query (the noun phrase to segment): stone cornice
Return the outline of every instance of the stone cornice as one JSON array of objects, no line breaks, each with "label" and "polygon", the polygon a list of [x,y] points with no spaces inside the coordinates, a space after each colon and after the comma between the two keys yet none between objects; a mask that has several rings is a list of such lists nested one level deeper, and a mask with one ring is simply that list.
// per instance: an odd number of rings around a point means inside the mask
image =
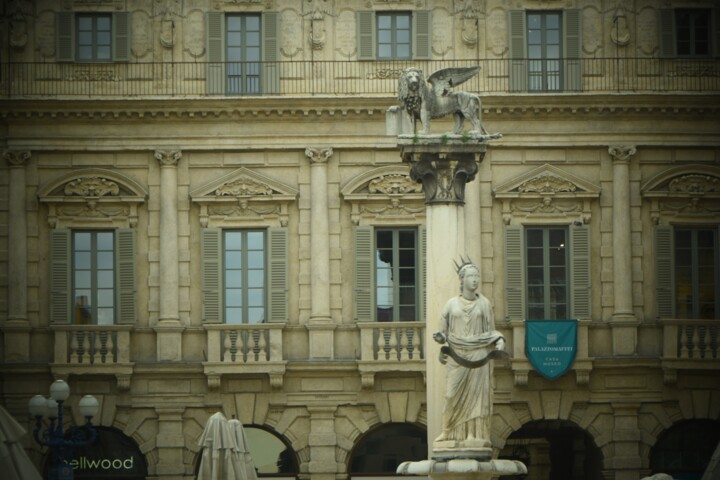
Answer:
[{"label": "stone cornice", "polygon": [[[387,108],[397,104],[397,99],[388,96],[368,97],[286,97],[225,99],[207,98],[179,99],[133,99],[129,100],[83,99],[0,99],[0,120],[69,119],[104,121],[136,120],[140,118],[161,120],[194,119],[202,120],[253,119],[282,117],[301,118],[364,116],[384,115]],[[503,95],[482,95],[485,116],[537,116],[560,115],[565,116],[602,115],[686,115],[709,114],[720,115],[720,97],[700,94],[633,94],[611,95],[585,94],[534,95],[530,94],[507,94]]]}]

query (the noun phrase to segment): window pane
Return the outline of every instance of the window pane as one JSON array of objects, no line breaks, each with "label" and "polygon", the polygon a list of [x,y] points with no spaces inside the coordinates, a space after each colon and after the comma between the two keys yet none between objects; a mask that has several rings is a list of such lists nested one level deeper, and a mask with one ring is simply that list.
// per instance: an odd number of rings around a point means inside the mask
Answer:
[{"label": "window pane", "polygon": [[538,266],[536,265],[542,266],[544,262],[543,249],[532,248],[527,251],[527,264],[530,266]]},{"label": "window pane", "polygon": [[91,272],[86,270],[75,270],[75,289],[87,289],[91,288]]},{"label": "window pane", "polygon": [[382,30],[378,31],[378,42],[382,44],[390,44],[392,40],[392,32],[388,30]]},{"label": "window pane", "polygon": [[415,250],[400,250],[399,255],[400,267],[415,267]]},{"label": "window pane", "polygon": [[248,323],[255,324],[262,323],[265,321],[264,316],[264,308],[253,307],[248,309]]},{"label": "window pane", "polygon": [[413,285],[408,287],[400,287],[399,290],[400,296],[399,300],[401,305],[414,305],[416,300],[416,290]]},{"label": "window pane", "polygon": [[539,45],[542,43],[542,39],[541,32],[540,30],[529,30],[528,33],[528,44],[533,45]]},{"label": "window pane", "polygon": [[225,323],[230,324],[238,324],[242,323],[243,318],[242,313],[242,308],[225,308]]},{"label": "window pane", "polygon": [[227,249],[241,249],[243,244],[242,237],[242,232],[229,231],[225,232],[224,231],[225,243]]},{"label": "window pane", "polygon": [[417,320],[416,315],[416,310],[414,306],[403,306],[399,308],[400,312],[400,316],[399,321],[413,321]]},{"label": "window pane", "polygon": [[83,31],[78,33],[78,44],[82,46],[92,45],[92,32],[85,32]]},{"label": "window pane", "polygon": [[415,231],[404,231],[402,230],[398,232],[399,242],[399,248],[404,249],[415,249]]},{"label": "window pane", "polygon": [[113,269],[113,252],[106,252],[102,251],[97,253],[97,269]]},{"label": "window pane", "polygon": [[527,19],[528,23],[528,28],[535,29],[540,28],[541,24],[541,16],[537,14],[529,14]]},{"label": "window pane", "polygon": [[376,289],[376,302],[379,307],[383,307],[385,308],[392,307],[394,302],[393,299],[393,292],[392,288],[380,287]]},{"label": "window pane", "polygon": [[264,270],[248,270],[248,288],[258,288],[264,286]]},{"label": "window pane", "polygon": [[378,15],[377,20],[378,29],[387,29],[391,28],[391,17],[386,15]]},{"label": "window pane", "polygon": [[102,60],[109,60],[111,57],[111,51],[110,47],[103,47],[99,46],[98,48],[97,46],[97,59]]},{"label": "window pane", "polygon": [[245,25],[247,30],[259,31],[260,27],[260,17],[258,16],[253,16],[249,15],[245,17],[246,24],[245,22]]},{"label": "window pane", "polygon": [[560,23],[560,16],[557,14],[547,14],[546,17],[546,27],[551,29],[554,28],[558,28]]},{"label": "window pane", "polygon": [[114,297],[113,290],[109,289],[98,289],[97,297],[98,297],[97,303],[98,307],[110,307],[114,305]]},{"label": "window pane", "polygon": [[541,319],[545,319],[544,308],[541,306],[530,306],[528,309],[528,319],[535,320]]},{"label": "window pane", "polygon": [[239,251],[225,251],[225,267],[229,269],[237,269],[242,268],[242,253]]},{"label": "window pane", "polygon": [[382,250],[377,250],[376,255],[377,253],[377,268],[391,268],[393,264],[393,253],[392,249],[384,249]]},{"label": "window pane", "polygon": [[104,31],[110,30],[111,26],[110,16],[104,15],[105,16],[100,16],[96,17],[97,23],[96,23],[98,31],[99,30],[106,30]]},{"label": "window pane", "polygon": [[376,311],[376,315],[377,321],[392,321],[393,319],[392,317],[393,311],[391,307],[384,307],[378,306]]},{"label": "window pane", "polygon": [[401,268],[399,270],[400,286],[415,286],[415,268]]},{"label": "window pane", "polygon": [[410,26],[410,15],[398,15],[396,18],[396,27],[399,29],[408,29]]},{"label": "window pane", "polygon": [[241,18],[240,16],[232,15],[228,15],[227,18],[227,27],[228,31],[233,30],[239,30],[241,27]]},{"label": "window pane", "polygon": [[111,39],[110,32],[98,32],[96,36],[96,42],[98,45],[102,45],[107,46],[111,44]]},{"label": "window pane", "polygon": [[407,30],[399,30],[396,35],[396,40],[398,44],[409,44],[410,40],[410,32]]},{"label": "window pane", "polygon": [[74,256],[74,265],[76,269],[81,269],[86,270],[91,268],[91,252],[76,252]]},{"label": "window pane", "polygon": [[[104,270],[102,271],[98,271],[97,276],[97,288],[114,288],[114,271]],[[76,272],[76,274],[82,273],[84,272]]]},{"label": "window pane", "polygon": [[264,289],[248,289],[248,306],[253,307],[264,306]]},{"label": "window pane", "polygon": [[109,232],[97,232],[97,246],[98,250],[103,250],[110,251],[114,249],[114,237],[113,233]]},{"label": "window pane", "polygon": [[388,45],[378,45],[378,56],[382,58],[391,58],[392,54],[392,50],[390,46]]},{"label": "window pane", "polygon": [[91,234],[88,232],[74,232],[74,243],[76,251],[83,250],[91,250]]},{"label": "window pane", "polygon": [[228,306],[234,307],[238,306],[242,306],[242,290],[238,289],[225,289],[225,304]]},{"label": "window pane", "polygon": [[226,270],[225,277],[225,286],[228,288],[242,288],[242,272],[235,270]]},{"label": "window pane", "polygon": [[560,34],[559,30],[547,30],[546,40],[548,44],[559,45],[560,43]]},{"label": "window pane", "polygon": [[114,322],[114,310],[111,308],[97,308],[97,325],[112,325]]},{"label": "window pane", "polygon": [[248,268],[253,269],[260,269],[264,268],[264,251],[249,251],[247,260],[248,264]]},{"label": "window pane", "polygon": [[528,229],[526,232],[526,241],[528,247],[543,247],[543,231],[535,229]]},{"label": "window pane", "polygon": [[392,274],[392,270],[388,268],[381,268],[376,270],[376,285],[379,287],[390,287],[393,285]]},{"label": "window pane", "polygon": [[528,288],[528,302],[533,303],[540,303],[544,302],[544,287],[540,286],[532,286]]},{"label": "window pane", "polygon": [[410,47],[407,45],[398,45],[397,48],[397,58],[410,58]]},{"label": "window pane", "polygon": [[[241,44],[241,32],[229,31],[227,34],[227,45],[230,47],[239,47]],[[231,59],[234,60],[239,60],[239,55]]]}]

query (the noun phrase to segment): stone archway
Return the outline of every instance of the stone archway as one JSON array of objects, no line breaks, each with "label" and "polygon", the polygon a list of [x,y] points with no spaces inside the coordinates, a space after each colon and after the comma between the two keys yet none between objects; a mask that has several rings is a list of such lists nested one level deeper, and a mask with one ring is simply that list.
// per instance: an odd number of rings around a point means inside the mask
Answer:
[{"label": "stone archway", "polygon": [[426,460],[428,451],[427,442],[427,431],[420,425],[409,423],[394,423],[380,424],[360,437],[349,455],[348,470],[350,477],[362,475],[364,477],[371,476],[380,477],[394,474],[398,465],[405,461],[415,461]]},{"label": "stone archway", "polygon": [[694,419],[679,421],[667,429],[659,436],[649,455],[651,473],[665,473],[673,476],[673,478],[685,480],[700,480],[707,466],[720,439],[720,421],[705,419]]},{"label": "stone archway", "polygon": [[500,453],[499,458],[519,460],[528,466],[528,474],[525,480],[602,480],[603,456],[590,434],[573,422],[566,420],[537,420],[528,422],[510,435]]}]

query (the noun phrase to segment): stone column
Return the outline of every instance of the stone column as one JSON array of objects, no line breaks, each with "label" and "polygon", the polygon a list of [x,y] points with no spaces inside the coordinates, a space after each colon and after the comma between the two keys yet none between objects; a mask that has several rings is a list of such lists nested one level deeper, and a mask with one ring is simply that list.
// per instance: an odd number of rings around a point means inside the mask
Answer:
[{"label": "stone column", "polygon": [[181,151],[175,150],[163,151],[157,150],[154,157],[160,162],[160,249],[159,253],[160,267],[160,303],[158,323],[155,328],[157,340],[157,353],[158,361],[182,361],[182,332],[183,328],[179,320],[179,303],[178,224],[178,202],[177,165],[182,156]]},{"label": "stone column", "polygon": [[612,432],[614,445],[615,454],[612,459],[612,465],[608,466],[615,472],[615,480],[636,480],[640,478],[639,471],[642,465],[642,461],[640,455],[640,450],[641,430],[639,426],[638,418],[639,403],[627,402],[628,403],[613,403],[612,405],[614,412],[614,424]]},{"label": "stone column", "polygon": [[427,398],[428,440],[429,458],[433,458],[433,441],[441,434],[446,376],[445,368],[438,360],[441,346],[431,337],[440,329],[441,311],[448,299],[457,295],[459,286],[454,262],[467,255],[465,244],[465,184],[473,180],[478,169],[477,163],[484,157],[486,146],[482,144],[457,144],[451,141],[443,143],[440,138],[426,138],[420,143],[400,142],[402,159],[411,165],[410,175],[412,179],[423,184],[426,207],[426,310],[427,311],[425,345]]},{"label": "stone column", "polygon": [[480,181],[471,182],[466,185],[464,216],[465,228],[465,254],[469,256],[479,268],[481,277],[480,284],[482,289],[482,251],[481,240],[482,236],[480,199],[481,195]]},{"label": "stone column", "polygon": [[25,361],[29,360],[30,348],[30,326],[27,315],[27,243],[26,164],[31,156],[31,151],[20,151],[8,150],[4,152],[4,157],[10,166],[8,185],[8,318],[4,328],[5,360],[11,362]]},{"label": "stone column", "polygon": [[612,318],[613,344],[613,354],[618,355],[631,355],[636,353],[637,337],[637,322],[633,310],[632,246],[631,232],[632,228],[630,209],[630,189],[629,166],[631,157],[636,153],[636,148],[632,146],[611,146],[608,150],[613,162],[613,231],[612,235],[613,245],[613,276],[614,308]]},{"label": "stone column", "polygon": [[156,441],[158,456],[157,460],[156,473],[159,477],[180,478],[184,478],[185,473],[184,460],[183,456],[185,451],[185,438],[183,432],[183,420],[182,416],[185,410],[185,407],[155,407],[158,418],[158,429]]},{"label": "stone column", "polygon": [[334,342],[333,333],[335,326],[330,315],[330,251],[328,209],[328,161],[334,151],[330,148],[320,149],[306,148],[305,154],[311,161],[311,224],[310,228],[311,258],[311,314],[307,327],[309,331],[309,345],[310,359],[332,359],[334,355]]},{"label": "stone column", "polygon": [[308,408],[310,415],[310,432],[308,438],[308,443],[310,450],[309,471],[313,472],[312,476],[313,480],[335,480],[337,469],[337,463],[335,458],[337,445],[337,436],[335,432],[334,417],[337,406],[313,406]]}]

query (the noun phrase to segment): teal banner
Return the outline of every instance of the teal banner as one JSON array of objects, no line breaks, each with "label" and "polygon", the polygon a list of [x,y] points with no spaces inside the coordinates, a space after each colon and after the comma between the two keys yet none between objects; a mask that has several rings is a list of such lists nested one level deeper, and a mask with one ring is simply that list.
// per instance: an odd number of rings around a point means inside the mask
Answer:
[{"label": "teal banner", "polygon": [[571,366],[575,358],[577,347],[577,320],[526,320],[526,356],[533,367],[546,378],[553,380],[564,374]]}]

